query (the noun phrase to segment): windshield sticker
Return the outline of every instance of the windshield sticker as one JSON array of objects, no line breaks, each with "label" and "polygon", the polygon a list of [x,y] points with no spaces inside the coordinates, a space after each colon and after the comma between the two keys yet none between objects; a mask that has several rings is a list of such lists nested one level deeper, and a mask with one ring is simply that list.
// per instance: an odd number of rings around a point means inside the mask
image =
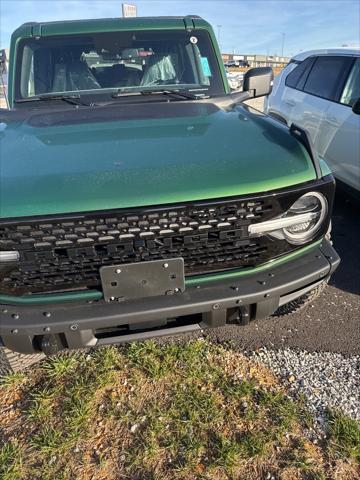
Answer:
[{"label": "windshield sticker", "polygon": [[201,63],[203,72],[205,76],[210,77],[212,76],[210,67],[209,62],[207,57],[201,57]]},{"label": "windshield sticker", "polygon": [[196,44],[198,41],[197,37],[193,36],[190,37],[190,42],[194,44]]}]

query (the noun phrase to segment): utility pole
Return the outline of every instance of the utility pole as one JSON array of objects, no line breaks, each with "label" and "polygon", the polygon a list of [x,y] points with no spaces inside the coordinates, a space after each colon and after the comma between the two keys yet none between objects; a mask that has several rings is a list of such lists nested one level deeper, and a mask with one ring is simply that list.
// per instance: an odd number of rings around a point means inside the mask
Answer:
[{"label": "utility pole", "polygon": [[218,33],[218,38],[217,38],[220,50],[221,52],[220,37],[221,29],[222,25],[217,25]]},{"label": "utility pole", "polygon": [[285,37],[285,33],[282,33],[282,43],[281,54],[282,58],[284,55],[284,51]]}]

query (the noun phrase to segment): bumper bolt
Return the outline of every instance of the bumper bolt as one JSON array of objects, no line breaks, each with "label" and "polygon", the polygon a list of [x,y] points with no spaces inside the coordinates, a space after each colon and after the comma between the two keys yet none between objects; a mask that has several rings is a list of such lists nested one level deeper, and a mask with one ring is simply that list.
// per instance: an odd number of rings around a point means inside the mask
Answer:
[{"label": "bumper bolt", "polygon": [[235,290],[233,291],[238,291],[239,289],[240,288],[236,286],[232,286],[231,289]]},{"label": "bumper bolt", "polygon": [[214,310],[215,310],[219,309],[220,305],[221,304],[215,303],[212,308]]},{"label": "bumper bolt", "polygon": [[117,274],[120,274],[121,273],[121,269],[119,268],[117,268],[116,271]]},{"label": "bumper bolt", "polygon": [[271,295],[268,293],[267,293],[263,296],[266,298],[267,298]]},{"label": "bumper bolt", "polygon": [[15,329],[11,330],[11,333],[15,335],[18,333],[18,329]]},{"label": "bumper bolt", "polygon": [[50,327],[46,327],[42,330],[46,333],[47,333],[51,331]]},{"label": "bumper bolt", "polygon": [[78,325],[76,324],[74,324],[70,326],[70,330],[74,331],[78,330]]},{"label": "bumper bolt", "polygon": [[19,319],[19,314],[15,313],[16,314],[12,314],[12,318],[15,319]]},{"label": "bumper bolt", "polygon": [[6,314],[8,311],[7,309],[4,309],[3,308],[2,313]]},{"label": "bumper bolt", "polygon": [[168,263],[164,263],[163,265],[163,269],[164,267],[165,269],[169,267]]},{"label": "bumper bolt", "polygon": [[51,317],[51,313],[49,312],[44,312],[43,315],[48,318]]},{"label": "bumper bolt", "polygon": [[261,285],[266,285],[266,282],[264,281],[259,281],[258,283]]}]

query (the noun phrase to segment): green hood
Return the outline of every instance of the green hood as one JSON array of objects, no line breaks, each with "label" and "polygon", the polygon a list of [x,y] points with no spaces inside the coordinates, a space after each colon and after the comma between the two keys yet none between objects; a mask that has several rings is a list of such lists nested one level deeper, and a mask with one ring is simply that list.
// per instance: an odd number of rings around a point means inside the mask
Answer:
[{"label": "green hood", "polygon": [[258,111],[244,107],[223,111],[212,104],[173,101],[169,103],[126,105],[119,102],[116,106],[44,111],[37,110],[20,119],[16,115],[3,118],[0,127],[1,180],[0,187],[0,217],[11,217],[89,211],[190,201],[256,193],[282,188],[315,179],[315,172],[311,161],[304,148],[289,134],[288,130]]}]

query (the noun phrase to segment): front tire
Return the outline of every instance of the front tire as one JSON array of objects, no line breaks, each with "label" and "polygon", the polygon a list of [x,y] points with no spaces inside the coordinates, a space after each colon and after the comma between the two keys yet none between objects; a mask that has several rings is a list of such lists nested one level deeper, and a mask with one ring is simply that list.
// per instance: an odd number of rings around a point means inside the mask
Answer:
[{"label": "front tire", "polygon": [[[328,283],[328,280],[324,280],[316,287],[300,297],[279,307],[274,313],[273,316],[279,317],[288,315],[300,310],[304,308],[308,305],[312,303],[325,289]],[[332,222],[330,221],[328,229],[326,234],[324,238],[332,244],[331,232],[332,228]]]},{"label": "front tire", "polygon": [[45,355],[41,353],[37,354],[23,354],[16,352],[14,352],[6,348],[2,347],[0,349],[0,376],[8,374],[22,371],[38,362],[44,358],[45,358]]},{"label": "front tire", "polygon": [[273,316],[280,317],[288,315],[298,311],[304,308],[313,302],[323,292],[327,285],[327,280],[324,280],[316,287],[300,297],[285,304],[281,306],[274,312]]}]

